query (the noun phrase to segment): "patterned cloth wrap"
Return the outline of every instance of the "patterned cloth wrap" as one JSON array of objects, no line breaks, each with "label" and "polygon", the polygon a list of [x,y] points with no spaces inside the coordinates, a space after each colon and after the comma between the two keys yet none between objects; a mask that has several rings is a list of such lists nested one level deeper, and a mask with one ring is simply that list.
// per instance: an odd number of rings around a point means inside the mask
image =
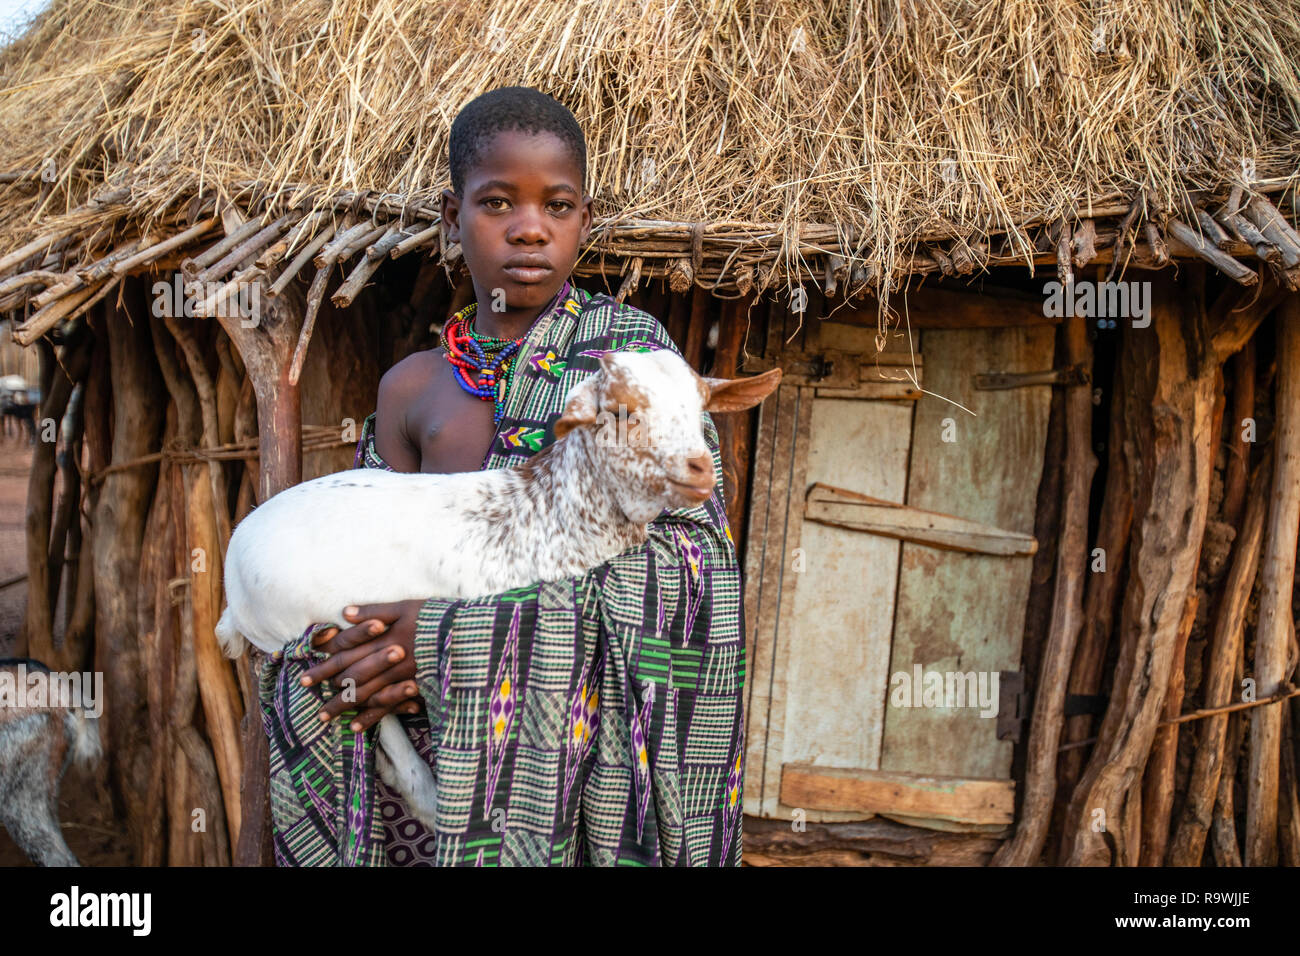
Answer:
[{"label": "patterned cloth wrap", "polygon": [[[303,672],[325,656],[309,646],[316,624],[264,664],[260,687],[265,729],[270,741],[270,797],[277,864],[296,865],[740,865],[742,837],[744,627],[740,570],[722,496],[718,433],[707,411],[701,419],[719,481],[712,498],[697,507],[665,511],[649,525],[649,540],[581,576],[470,600],[429,599],[419,612],[415,642],[417,682],[427,715],[401,717],[416,748],[437,769],[437,832],[429,833],[374,772],[374,731],[355,736],[343,718],[323,725],[314,716],[331,691],[297,683]],[[661,324],[650,314],[566,283],[529,332],[485,468],[514,467],[550,443],[568,391],[597,369],[602,351],[677,349]],[[392,469],[374,452],[374,412],[363,423],[354,466]]]}]

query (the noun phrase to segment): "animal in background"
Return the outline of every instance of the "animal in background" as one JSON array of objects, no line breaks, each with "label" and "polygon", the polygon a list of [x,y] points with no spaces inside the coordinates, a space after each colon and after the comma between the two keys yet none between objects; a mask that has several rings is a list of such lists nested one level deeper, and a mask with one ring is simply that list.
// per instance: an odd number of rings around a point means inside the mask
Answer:
[{"label": "animal in background", "polygon": [[7,672],[17,691],[17,700],[0,702],[0,823],[26,855],[39,866],[79,866],[78,861],[65,842],[58,818],[59,790],[64,775],[73,762],[89,769],[99,762],[102,752],[97,719],[80,709],[50,703],[50,698],[34,699],[26,695],[26,679],[18,680],[23,673],[41,672],[49,678],[49,668],[34,659],[0,659],[0,671]]}]

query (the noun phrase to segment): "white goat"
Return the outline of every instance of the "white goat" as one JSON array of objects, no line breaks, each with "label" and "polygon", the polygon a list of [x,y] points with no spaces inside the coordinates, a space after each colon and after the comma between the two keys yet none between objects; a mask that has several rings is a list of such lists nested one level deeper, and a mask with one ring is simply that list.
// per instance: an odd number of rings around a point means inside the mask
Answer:
[{"label": "white goat", "polygon": [[[780,384],[780,368],[749,379],[702,378],[670,349],[648,352],[605,352],[599,369],[567,393],[565,410],[554,426],[556,441],[517,467],[451,474],[395,473],[374,469],[342,471],[290,487],[257,507],[234,529],[223,572],[228,605],[215,630],[229,656],[239,656],[245,638],[267,653],[276,650],[317,622],[348,628],[343,607],[424,598],[472,598],[580,575],[648,539],[647,523],[668,508],[696,507],[712,495],[717,475],[702,429],[701,413],[738,411],[756,406]],[[379,721],[380,775],[400,792],[418,818],[433,829],[437,785],[394,715]]]}]

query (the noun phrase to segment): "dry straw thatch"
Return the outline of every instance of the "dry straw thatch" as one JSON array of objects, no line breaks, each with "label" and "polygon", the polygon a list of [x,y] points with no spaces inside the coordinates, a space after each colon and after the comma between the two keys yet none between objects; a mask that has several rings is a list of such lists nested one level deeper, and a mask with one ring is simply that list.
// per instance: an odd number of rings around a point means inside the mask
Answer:
[{"label": "dry straw thatch", "polygon": [[[0,56],[0,277],[41,267],[63,277],[140,238],[136,253],[233,204],[269,223],[290,208],[352,210],[394,220],[390,245],[415,233],[438,250],[436,197],[447,181],[446,138],[455,111],[480,91],[506,84],[536,85],[571,106],[589,136],[590,183],[602,222],[587,258],[613,257],[616,270],[745,291],[834,273],[855,290],[875,283],[887,291],[909,272],[1030,259],[1040,225],[1122,213],[1137,196],[1152,217],[1231,190],[1283,193],[1294,182],[1300,155],[1300,12],[1296,5],[1174,0],[826,0],[624,0],[395,3],[388,0],[184,0],[177,2],[56,0],[30,30]],[[291,238],[300,245],[337,215],[314,217]],[[2,258],[40,238],[26,259]],[[83,274],[71,291],[94,288]]]}]

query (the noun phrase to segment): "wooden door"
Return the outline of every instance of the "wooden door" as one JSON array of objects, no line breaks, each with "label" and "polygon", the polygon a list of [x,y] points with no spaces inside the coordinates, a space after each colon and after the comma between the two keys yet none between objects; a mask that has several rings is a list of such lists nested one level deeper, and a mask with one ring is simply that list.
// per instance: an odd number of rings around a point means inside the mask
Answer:
[{"label": "wooden door", "polygon": [[[746,370],[783,365],[786,380],[759,415],[746,563],[747,673],[747,762],[744,812],[765,817],[839,822],[881,815],[946,827],[992,827],[1009,823],[1013,795],[1009,780],[1011,743],[996,739],[995,722],[978,711],[890,706],[890,676],[914,670],[985,673],[1017,670],[1033,550],[1033,518],[1050,402],[1049,385],[984,392],[974,387],[977,373],[1041,371],[1052,367],[1052,327],[925,329],[919,354],[899,336],[877,357],[872,329],[815,320],[792,339],[787,315],[777,314],[784,330]],[[831,386],[819,386],[816,364],[803,368],[809,355],[835,355],[839,373]],[[852,367],[857,384],[845,383],[844,367]]]}]

